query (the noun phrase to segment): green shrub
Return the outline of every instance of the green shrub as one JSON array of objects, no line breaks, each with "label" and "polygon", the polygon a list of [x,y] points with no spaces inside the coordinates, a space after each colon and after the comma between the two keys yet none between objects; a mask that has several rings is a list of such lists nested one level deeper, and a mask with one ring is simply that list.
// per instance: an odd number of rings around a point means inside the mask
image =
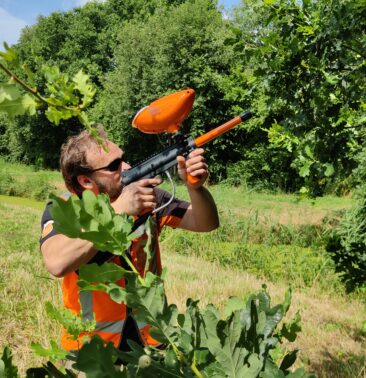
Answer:
[{"label": "green shrub", "polygon": [[341,274],[341,278],[346,284],[348,291],[352,291],[366,284],[366,187],[363,187],[360,191],[357,205],[353,208],[345,213],[339,224],[329,235],[326,248],[330,253],[336,265],[336,271]]},{"label": "green shrub", "polygon": [[[339,292],[343,290],[336,273],[333,261],[323,248],[312,246],[304,246],[293,244],[267,244],[260,241],[256,243],[250,242],[250,233],[244,230],[245,238],[232,240],[224,238],[225,230],[205,235],[188,234],[175,229],[174,239],[169,237],[169,233],[165,234],[166,240],[169,240],[169,249],[184,255],[195,255],[213,262],[242,271],[250,272],[273,282],[281,281],[296,287],[309,287],[316,285],[323,289]],[[271,232],[267,229],[267,237],[271,238]],[[266,235],[263,228],[262,236]]]},{"label": "green shrub", "polygon": [[54,186],[50,184],[48,179],[45,175],[37,174],[33,174],[29,175],[24,179],[21,177],[17,177],[11,174],[7,171],[0,172],[0,194],[3,195],[13,196],[24,197],[30,198],[38,200],[43,200],[47,199],[50,193],[55,190]]},{"label": "green shrub", "polygon": [[29,194],[29,197],[33,198],[37,200],[43,200],[47,199],[50,193],[54,190],[54,186],[51,185],[48,181],[46,177],[42,176],[31,176],[30,178],[29,176],[25,182],[25,185]]},{"label": "green shrub", "polygon": [[0,194],[5,195],[15,195],[15,181],[12,175],[11,175],[6,171],[2,172],[0,172]]},{"label": "green shrub", "polygon": [[241,154],[241,160],[227,165],[225,183],[235,186],[243,185],[256,190],[265,190],[276,191],[281,190],[287,192],[295,191],[299,189],[303,183],[301,179],[297,178],[291,166],[291,161],[290,154],[286,151],[272,148],[268,148],[267,142],[244,148]]}]

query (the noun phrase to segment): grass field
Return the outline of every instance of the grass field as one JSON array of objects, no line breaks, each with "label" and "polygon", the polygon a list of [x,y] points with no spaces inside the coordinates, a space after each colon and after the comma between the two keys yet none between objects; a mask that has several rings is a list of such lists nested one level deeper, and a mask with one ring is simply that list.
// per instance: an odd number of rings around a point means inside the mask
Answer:
[{"label": "grass field", "polygon": [[[331,260],[324,250],[323,237],[342,211],[352,205],[352,199],[327,197],[312,201],[299,201],[296,196],[279,194],[275,195],[248,192],[240,188],[218,186],[210,188],[220,210],[221,227],[211,234],[193,234],[168,229],[162,236],[163,263],[168,269],[166,287],[169,301],[183,308],[188,297],[201,300],[202,305],[213,303],[221,307],[228,297],[234,295],[245,297],[260,290],[262,284],[266,283],[275,304],[281,301],[288,286],[293,286],[293,300],[289,317],[299,311],[302,318],[302,331],[294,344],[301,350],[296,364],[314,372],[320,377],[366,377],[366,334],[362,324],[366,319],[366,300],[361,293],[352,296],[346,294],[336,274]],[[47,300],[60,305],[60,281],[50,277],[44,268],[39,250],[40,218],[44,203],[23,198],[0,196],[0,321],[3,326],[0,336],[0,348],[9,345],[13,351],[15,362],[23,375],[26,368],[40,364],[41,359],[32,355],[30,348],[31,341],[38,342],[46,346],[51,339],[58,340],[60,330],[46,316],[44,305]]]}]

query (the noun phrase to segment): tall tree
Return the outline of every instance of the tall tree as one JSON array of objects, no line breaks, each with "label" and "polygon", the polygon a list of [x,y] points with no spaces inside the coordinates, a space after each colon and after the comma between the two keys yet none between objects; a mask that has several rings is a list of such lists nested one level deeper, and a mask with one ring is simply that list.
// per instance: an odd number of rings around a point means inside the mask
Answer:
[{"label": "tall tree", "polygon": [[[106,72],[114,70],[114,51],[116,44],[118,31],[125,22],[135,17],[141,20],[147,17],[158,5],[165,6],[165,1],[151,0],[147,2],[137,1],[127,1],[121,2],[110,0],[104,3],[92,2],[67,12],[56,12],[46,17],[39,17],[36,24],[23,30],[19,42],[15,47],[23,63],[36,73],[34,80],[40,90],[47,92],[41,72],[43,65],[56,65],[64,72],[72,76],[82,69],[89,74],[94,83],[99,86]],[[67,123],[61,122],[57,130],[51,126],[46,118],[40,114],[31,118],[27,116],[17,117],[13,122],[7,121],[1,122],[0,140],[11,140],[4,152],[8,157],[42,166],[54,168],[58,166],[58,159],[60,146],[70,134],[78,133],[82,126],[76,122]]]},{"label": "tall tree", "polygon": [[279,0],[247,0],[237,9],[234,47],[241,59],[233,73],[227,89],[232,96],[242,101],[250,97],[256,98],[255,107],[260,118],[260,126],[268,131],[269,138],[275,145],[287,149],[293,160],[292,166],[297,170],[311,194],[319,195],[329,188],[342,187],[355,165],[354,156],[360,148],[364,134],[362,130],[365,124],[365,97],[366,71],[364,47],[366,43],[366,3],[362,0],[315,1]]},{"label": "tall tree", "polygon": [[[184,131],[196,134],[219,124],[229,117],[229,104],[225,101],[221,85],[222,78],[228,74],[232,56],[230,46],[225,45],[227,29],[225,21],[212,0],[191,0],[177,6],[160,8],[149,18],[142,22],[137,19],[132,20],[121,29],[119,44],[116,51],[116,69],[107,76],[104,92],[95,110],[98,117],[107,127],[114,139],[124,146],[131,161],[135,161],[160,148],[158,138],[145,135],[131,128],[131,120],[138,110],[160,96],[189,87],[195,89],[197,94],[192,113],[184,124]],[[219,145],[207,153],[214,165],[214,170],[220,171],[225,161],[230,158],[230,138],[218,140]],[[136,149],[137,144],[146,148]]]}]

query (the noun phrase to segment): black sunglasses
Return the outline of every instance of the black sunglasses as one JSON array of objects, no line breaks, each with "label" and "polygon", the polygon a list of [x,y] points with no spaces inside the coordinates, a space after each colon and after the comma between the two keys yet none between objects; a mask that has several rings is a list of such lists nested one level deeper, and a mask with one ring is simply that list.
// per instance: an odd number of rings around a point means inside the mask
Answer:
[{"label": "black sunglasses", "polygon": [[122,156],[119,158],[117,158],[110,163],[106,166],[91,170],[90,171],[91,173],[102,170],[107,170],[111,172],[117,171],[119,167],[123,160]]}]

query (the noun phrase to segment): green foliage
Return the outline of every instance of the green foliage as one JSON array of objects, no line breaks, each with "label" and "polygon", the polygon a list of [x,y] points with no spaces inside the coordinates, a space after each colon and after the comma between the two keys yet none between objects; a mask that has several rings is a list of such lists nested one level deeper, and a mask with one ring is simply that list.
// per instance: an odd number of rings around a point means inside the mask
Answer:
[{"label": "green foliage", "polygon": [[46,304],[46,309],[48,316],[55,320],[63,326],[71,336],[73,340],[77,339],[80,333],[89,332],[93,331],[95,328],[95,321],[88,320],[84,322],[81,317],[73,313],[67,309],[58,310],[52,303],[48,302]]},{"label": "green foliage", "polygon": [[218,240],[211,235],[211,240],[204,238],[194,239],[179,234],[175,240],[171,244],[171,248],[178,253],[190,255],[195,255],[206,260],[219,263],[221,265],[248,272],[263,277],[272,282],[284,282],[298,288],[310,287],[314,285],[317,285],[324,290],[336,292],[343,291],[342,286],[334,272],[335,268],[333,261],[325,251],[311,248],[307,248],[291,245],[242,244],[244,242],[226,242]]},{"label": "green foliage", "polygon": [[[148,272],[144,278],[140,277],[136,270],[128,271],[110,264],[100,267],[96,265],[81,267],[80,272],[80,281],[82,290],[103,290],[107,292],[118,287],[112,284],[124,275],[126,279],[126,288],[119,288],[120,294],[110,296],[124,302],[133,310],[134,318],[151,326],[150,335],[166,345],[165,349],[157,351],[151,347],[142,348],[130,342],[131,352],[114,351],[111,343],[105,346],[97,338],[84,344],[76,355],[76,368],[93,376],[101,376],[101,371],[106,372],[114,368],[115,353],[129,364],[126,371],[111,376],[129,376],[127,372],[135,372],[133,376],[164,376],[231,377],[281,376],[294,374],[301,377],[311,376],[299,370],[294,373],[287,371],[296,360],[296,351],[286,355],[278,367],[269,352],[285,339],[294,341],[299,330],[300,316],[296,316],[289,325],[283,325],[281,329],[277,328],[287,312],[291,302],[291,292],[286,293],[284,302],[271,308],[270,298],[265,288],[262,292],[249,298],[246,304],[235,298],[231,299],[226,308],[226,316],[223,320],[214,306],[210,305],[202,311],[198,308],[198,302],[188,299],[186,313],[179,314],[176,306],[168,304],[165,292],[163,279]],[[115,215],[106,197],[102,195],[97,197],[89,191],[83,193],[82,199],[70,198],[67,202],[52,195],[53,204],[52,212],[57,230],[71,237],[76,237],[92,241],[96,248],[119,253],[127,263],[128,259],[123,252],[126,247],[131,224],[120,229],[121,218]],[[55,313],[52,306],[49,310],[66,327],[70,324],[69,315]],[[72,318],[71,323],[74,336],[80,331]],[[93,362],[89,361],[92,354]]]},{"label": "green foliage", "polygon": [[[50,195],[53,205],[50,210],[55,221],[54,226],[57,231],[71,238],[79,238],[91,241],[98,250],[104,251],[108,251],[114,254],[125,256],[125,252],[134,236],[130,234],[133,220],[125,214],[120,215],[116,214],[110,204],[108,195],[102,194],[96,197],[90,190],[83,191],[82,200],[76,196],[72,196],[66,201],[54,195]],[[74,221],[70,222],[71,218]]]},{"label": "green foliage", "polygon": [[276,149],[263,142],[258,141],[254,141],[242,148],[241,155],[241,160],[227,165],[227,177],[223,182],[233,186],[237,186],[241,185],[248,188],[254,189],[258,191],[263,190],[269,190],[274,191],[281,190],[287,192],[294,192],[301,185],[301,181],[297,176],[296,172],[291,166],[291,156],[287,151]]},{"label": "green foliage", "polygon": [[[306,212],[305,207],[294,205],[293,209],[289,209],[289,203],[286,199],[283,203],[278,195],[275,201],[264,201],[265,195],[249,195],[242,189],[227,188],[228,192],[220,185],[222,199],[217,201],[220,209],[220,202],[223,210],[220,215],[221,225],[219,229],[207,234],[192,234],[179,230],[166,229],[162,235],[162,244],[167,245],[169,249],[181,254],[189,256],[195,255],[203,259],[241,271],[246,271],[262,277],[272,282],[283,282],[297,288],[311,287],[315,285],[328,292],[343,292],[344,288],[335,271],[335,265],[332,259],[325,250],[326,241],[325,234],[329,231],[333,216],[319,224],[299,224],[282,224],[272,219],[275,214],[282,213],[281,207],[289,210],[283,214],[288,214],[289,219],[296,212],[296,219],[302,219],[300,214]],[[226,210],[231,206],[230,201],[237,206],[235,210]],[[331,207],[335,208],[337,203],[332,203]],[[226,198],[231,193],[233,199]],[[220,195],[214,192],[215,198]]]},{"label": "green foliage", "polygon": [[233,30],[235,38],[230,41],[238,55],[238,61],[226,85],[228,99],[243,105],[253,98],[253,108],[258,116],[256,127],[268,130],[268,136],[273,145],[287,150],[293,161],[292,167],[296,169],[311,195],[320,195],[330,188],[334,189],[348,176],[355,165],[353,158],[355,151],[359,150],[362,142],[365,109],[364,105],[365,89],[365,57],[362,48],[365,42],[365,7],[363,1],[346,0],[331,2],[325,0],[300,2],[295,0],[266,1],[258,0],[247,1],[237,8]]},{"label": "green foliage", "polygon": [[0,361],[0,377],[9,378],[18,378],[18,373],[17,375],[18,370],[12,363],[12,355],[11,350],[7,347],[5,347]]},{"label": "green foliage", "polygon": [[355,157],[355,159],[357,163],[357,167],[353,170],[351,177],[348,179],[350,187],[357,188],[361,191],[363,190],[364,183],[366,182],[366,149],[364,145],[362,149]]},{"label": "green foliage", "polygon": [[364,186],[359,193],[358,202],[355,207],[345,213],[338,225],[335,229],[330,232],[327,248],[331,255],[336,265],[336,269],[340,274],[342,279],[346,284],[347,289],[351,291],[366,285],[366,191]]},{"label": "green foliage", "polygon": [[54,187],[47,178],[41,175],[34,175],[30,176],[20,179],[15,175],[10,173],[6,169],[0,173],[0,194],[4,195],[24,197],[32,198],[38,200],[46,200],[53,189],[54,191]]},{"label": "green foliage", "polygon": [[[46,107],[45,114],[48,120],[56,125],[62,120],[66,120],[76,116],[82,124],[92,132],[91,125],[86,115],[82,110],[92,103],[95,94],[95,90],[89,80],[89,76],[85,75],[81,70],[70,80],[67,74],[62,74],[57,66],[49,66],[43,65],[41,71],[46,81],[46,94],[41,96],[37,87],[33,87],[33,74],[26,65],[21,65],[16,51],[5,44],[5,52],[0,52],[0,67],[10,78],[9,83],[2,83],[0,87],[0,112],[5,112],[11,119],[17,116],[26,114],[35,115],[37,107]],[[21,79],[11,71],[16,69],[23,70],[28,80],[29,84]],[[26,93],[22,93],[20,89],[21,87]]]},{"label": "green foliage", "polygon": [[76,362],[74,366],[78,370],[86,373],[87,377],[96,378],[103,377],[114,378],[123,377],[122,373],[117,371],[114,365],[117,356],[112,343],[105,344],[103,340],[95,336],[89,343],[84,344],[83,348],[78,353]]},{"label": "green foliage", "polygon": [[14,184],[15,180],[14,179],[8,172],[5,171],[0,173],[0,193],[4,195],[16,195],[16,188]]},{"label": "green foliage", "polygon": [[28,196],[37,200],[43,200],[47,199],[52,190],[54,190],[54,186],[50,183],[46,177],[38,176],[34,176],[36,177],[31,177],[27,178],[24,182],[24,187],[28,189],[28,194],[25,196],[29,197]]},{"label": "green foliage", "polygon": [[89,291],[93,290],[106,292],[115,302],[120,303],[125,302],[126,298],[126,290],[114,283],[123,276],[127,277],[131,275],[131,273],[113,263],[105,263],[100,266],[96,264],[90,264],[81,266],[79,270],[79,278],[78,285],[82,291]]},{"label": "green foliage", "polygon": [[[138,110],[152,101],[166,94],[189,87],[195,89],[197,95],[192,112],[184,124],[183,132],[197,135],[231,118],[221,85],[221,79],[227,72],[229,63],[233,58],[230,48],[224,44],[226,31],[225,23],[220,13],[211,0],[185,1],[178,6],[157,8],[154,14],[146,20],[135,19],[124,25],[119,32],[120,42],[115,52],[116,68],[106,76],[103,92],[93,112],[95,118],[105,124],[113,140],[123,145],[129,162],[136,162],[161,149],[161,141],[155,136],[146,135],[131,128],[131,120]],[[221,138],[207,147],[207,158],[211,164],[212,177],[215,177],[227,161],[232,159],[233,149],[236,131],[229,136]],[[136,150],[136,145],[144,146]]]},{"label": "green foliage", "polygon": [[66,358],[68,354],[64,349],[60,348],[57,342],[51,340],[50,343],[51,345],[49,349],[45,348],[38,343],[31,343],[31,348],[34,353],[39,356],[46,357],[51,361],[57,361],[66,359]]},{"label": "green foliage", "polygon": [[[49,129],[50,122],[57,125],[71,118],[77,119],[76,130],[80,130],[81,124],[86,128],[98,139],[97,134],[84,110],[94,101],[95,89],[91,83],[89,77],[80,70],[70,78],[67,74],[61,73],[57,66],[42,65],[37,73],[43,84],[37,86],[34,74],[25,63],[21,62],[17,52],[14,48],[9,48],[5,43],[5,52],[0,52],[0,69],[11,79],[7,82],[0,82],[0,111],[8,116],[8,120],[4,122],[2,139],[9,144],[1,143],[3,149],[14,158],[24,157],[41,166],[46,165],[45,156],[50,160],[50,155],[58,157],[59,145],[63,142],[54,138],[59,134],[65,137],[65,129],[51,136],[41,131],[46,123]],[[56,144],[57,149],[50,149],[51,144]],[[27,118],[27,114],[37,120]],[[40,153],[39,146],[45,153]],[[18,127],[20,122],[23,127]],[[34,132],[35,126],[38,130]]]},{"label": "green foliage", "polygon": [[[246,125],[233,131],[207,147],[212,182],[225,179],[235,184],[244,183],[250,187],[291,191],[302,189],[303,193],[315,196],[330,192],[343,193],[351,189],[356,180],[349,177],[356,165],[355,158],[363,146],[365,117],[365,58],[362,48],[365,43],[365,8],[363,0],[319,1],[314,2],[249,0],[238,6],[232,18],[224,18],[212,0],[182,1],[123,1],[110,0],[102,3],[92,2],[68,12],[57,12],[47,17],[40,17],[35,25],[24,30],[19,44],[2,52],[2,60],[16,64],[16,76],[55,102],[52,96],[64,92],[72,109],[76,96],[82,109],[93,100],[93,89],[84,87],[85,78],[70,92],[72,78],[78,78],[82,69],[89,74],[92,82],[102,91],[94,104],[93,117],[105,123],[113,139],[123,145],[131,162],[136,162],[161,148],[158,138],[141,134],[130,126],[132,118],[140,108],[160,96],[185,87],[193,87],[197,93],[197,99],[183,131],[197,135],[251,107],[257,116]],[[78,132],[81,127],[78,121],[64,122],[73,115],[74,110],[51,107],[46,116],[39,112],[40,101],[4,82],[0,94],[1,108],[16,117],[14,121],[0,119],[0,152],[9,155],[13,160],[20,159],[44,166],[56,167],[60,145],[71,134]],[[56,129],[49,129],[49,119],[61,125]],[[146,146],[137,151],[135,145]],[[59,66],[61,74],[55,73]]]},{"label": "green foliage", "polygon": [[[133,306],[136,316],[149,321],[152,326],[151,334],[168,343],[166,349],[158,350],[148,347],[144,348],[130,341],[131,352],[122,352],[114,349],[112,344],[105,345],[99,337],[94,337],[83,345],[74,357],[75,361],[74,367],[90,376],[127,377],[131,376],[148,377],[185,377],[189,376],[210,377],[285,377],[314,377],[300,369],[293,372],[289,370],[295,361],[297,351],[289,351],[278,361],[272,360],[271,353],[283,340],[294,341],[301,328],[299,324],[300,318],[298,314],[290,323],[282,323],[291,303],[291,291],[287,292],[281,304],[271,306],[271,300],[266,290],[252,296],[245,302],[237,298],[232,298],[228,301],[225,318],[220,317],[217,309],[212,304],[203,310],[198,309],[198,301],[188,300],[186,312],[178,314],[175,306],[167,304],[162,281],[157,277],[151,277],[151,287],[142,289],[137,279],[129,282],[127,304]],[[117,356],[125,361],[127,365],[118,373],[113,366]]]},{"label": "green foliage", "polygon": [[[80,70],[87,72],[94,84],[100,88],[105,73],[115,68],[114,51],[118,41],[117,34],[123,23],[132,18],[137,18],[142,21],[158,7],[166,7],[165,1],[153,0],[148,2],[139,0],[134,1],[130,0],[121,2],[114,0],[103,2],[89,2],[83,7],[75,8],[68,12],[55,12],[46,17],[41,16],[34,25],[23,30],[18,44],[12,48],[19,55],[19,59],[27,72],[32,72],[32,87],[36,85],[40,93],[44,93],[47,86],[42,73],[43,66],[52,67],[58,66],[62,72],[70,78],[74,77]],[[18,116],[13,122],[9,120],[4,121],[4,129],[0,126],[0,153],[2,153],[2,146],[1,139],[4,139],[4,155],[10,157],[12,161],[23,161],[38,165],[42,167],[57,168],[58,164],[60,147],[67,137],[81,131],[81,126],[78,120],[71,119],[66,122],[61,120],[58,128],[52,128],[50,122],[44,115],[37,112],[35,116]],[[21,69],[15,71],[20,78],[25,79],[26,73]],[[58,120],[60,115],[56,112],[50,115],[52,119]],[[3,76],[0,71],[0,83]]]}]

